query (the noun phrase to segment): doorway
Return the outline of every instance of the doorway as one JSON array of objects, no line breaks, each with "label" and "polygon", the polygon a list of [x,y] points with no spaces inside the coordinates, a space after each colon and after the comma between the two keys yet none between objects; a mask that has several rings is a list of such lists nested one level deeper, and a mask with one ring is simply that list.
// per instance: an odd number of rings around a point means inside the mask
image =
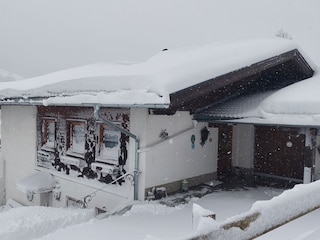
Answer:
[{"label": "doorway", "polygon": [[232,125],[222,124],[217,124],[219,125],[215,125],[216,128],[217,126],[219,130],[218,137],[218,167],[217,171],[218,175],[218,178],[221,178],[230,175],[232,170]]}]

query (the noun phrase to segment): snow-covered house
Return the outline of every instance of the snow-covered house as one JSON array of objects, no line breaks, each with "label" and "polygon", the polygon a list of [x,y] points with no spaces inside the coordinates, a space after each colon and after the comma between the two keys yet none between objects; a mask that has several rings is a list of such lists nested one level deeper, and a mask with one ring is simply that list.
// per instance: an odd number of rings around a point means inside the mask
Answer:
[{"label": "snow-covered house", "polygon": [[[260,128],[253,124],[239,123],[231,125],[240,118],[260,117],[251,114],[255,101],[246,101],[246,99],[261,99],[277,90],[312,76],[314,67],[293,42],[282,39],[247,39],[234,42],[227,42],[211,44],[200,47],[164,50],[144,63],[131,63],[95,64],[53,73],[38,77],[10,83],[0,83],[2,134],[1,183],[7,199],[12,198],[24,204],[63,206],[79,203],[107,210],[130,200],[146,199],[152,190],[166,188],[167,192],[177,191],[188,182],[189,186],[209,181],[235,167],[250,171],[258,167],[254,163],[255,137]],[[227,109],[228,116],[221,114]],[[261,141],[266,143],[262,133]],[[295,144],[293,140],[286,145]],[[240,112],[247,114],[239,117]]]}]

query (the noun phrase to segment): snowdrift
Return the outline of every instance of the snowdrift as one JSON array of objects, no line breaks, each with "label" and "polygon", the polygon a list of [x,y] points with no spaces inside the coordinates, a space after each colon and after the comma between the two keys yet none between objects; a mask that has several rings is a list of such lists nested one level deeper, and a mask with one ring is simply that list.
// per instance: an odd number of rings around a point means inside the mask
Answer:
[{"label": "snowdrift", "polygon": [[16,207],[0,213],[0,240],[20,240],[22,239],[27,240],[37,238],[48,234],[56,230],[70,225],[77,224],[88,221],[93,218],[95,214],[94,210],[82,209],[61,209],[46,207]]}]

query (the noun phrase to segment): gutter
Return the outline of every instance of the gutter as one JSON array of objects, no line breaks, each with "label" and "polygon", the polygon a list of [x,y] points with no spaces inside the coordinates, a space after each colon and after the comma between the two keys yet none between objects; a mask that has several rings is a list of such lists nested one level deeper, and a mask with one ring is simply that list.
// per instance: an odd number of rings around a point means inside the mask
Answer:
[{"label": "gutter", "polygon": [[92,102],[93,103],[87,102],[89,103],[75,103],[71,102],[69,103],[65,102],[61,103],[56,102],[48,103],[47,101],[48,99],[43,98],[35,99],[21,100],[21,98],[13,98],[9,100],[1,100],[0,98],[0,105],[12,105],[33,106],[46,106],[73,107],[91,107],[97,105],[104,106],[102,107],[123,108],[133,108],[137,107],[142,108],[163,109],[169,108],[169,104],[154,103],[138,104],[125,104],[127,103],[119,104],[104,104]]},{"label": "gutter", "polygon": [[106,124],[117,130],[126,135],[134,139],[135,141],[135,158],[134,180],[133,178],[134,184],[134,200],[138,200],[138,174],[140,173],[139,166],[139,154],[138,152],[140,144],[140,141],[138,137],[127,130],[121,127],[106,119],[101,117],[100,112],[100,105],[95,105],[94,108],[94,116],[96,119],[97,120],[101,121]]}]

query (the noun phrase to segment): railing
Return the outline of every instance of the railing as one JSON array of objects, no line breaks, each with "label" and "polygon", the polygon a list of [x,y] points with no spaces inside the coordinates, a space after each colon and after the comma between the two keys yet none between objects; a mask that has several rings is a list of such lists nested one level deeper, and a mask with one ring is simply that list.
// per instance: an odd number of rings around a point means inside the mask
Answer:
[{"label": "railing", "polygon": [[282,194],[267,201],[257,201],[249,211],[240,215],[230,218],[223,222],[212,222],[212,232],[206,234],[195,236],[188,239],[192,240],[203,240],[216,239],[214,240],[225,239],[235,239],[239,240],[244,239],[253,239],[277,228],[315,210],[320,208],[320,180],[307,184],[301,184],[297,185],[292,189],[284,191]]},{"label": "railing", "polygon": [[75,201],[75,202],[73,205],[74,207],[87,208],[89,203],[89,201],[90,203],[95,196],[96,198],[96,194],[97,192],[105,190],[105,188],[109,187],[111,184],[115,183],[120,180],[124,178],[126,178],[130,181],[133,182],[134,176],[136,174],[138,174],[136,170],[129,172],[115,179],[107,185],[100,188],[85,196],[79,200]]}]

